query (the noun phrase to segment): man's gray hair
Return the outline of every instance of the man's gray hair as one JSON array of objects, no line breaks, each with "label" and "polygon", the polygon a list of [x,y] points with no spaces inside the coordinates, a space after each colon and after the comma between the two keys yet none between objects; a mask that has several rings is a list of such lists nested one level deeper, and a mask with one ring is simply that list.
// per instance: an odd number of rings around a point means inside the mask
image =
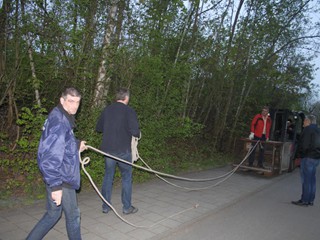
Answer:
[{"label": "man's gray hair", "polygon": [[130,93],[128,89],[126,88],[119,88],[117,91],[116,96],[116,100],[125,100],[126,95],[128,97],[130,97]]},{"label": "man's gray hair", "polygon": [[310,115],[312,114],[308,115],[307,114],[306,118],[309,119],[311,124],[316,124],[317,122],[316,116],[314,115]]},{"label": "man's gray hair", "polygon": [[80,97],[81,99],[81,95],[80,93],[76,88],[72,87],[68,88],[67,88],[62,92],[61,97],[65,99],[66,99],[67,95],[69,95],[75,97]]}]

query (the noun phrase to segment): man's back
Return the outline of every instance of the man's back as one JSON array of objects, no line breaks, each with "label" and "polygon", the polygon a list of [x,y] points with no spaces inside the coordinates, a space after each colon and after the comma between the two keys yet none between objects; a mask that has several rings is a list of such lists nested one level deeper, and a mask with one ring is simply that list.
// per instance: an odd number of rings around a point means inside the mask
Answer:
[{"label": "man's back", "polygon": [[104,152],[112,153],[131,152],[131,140],[132,136],[139,137],[140,133],[139,126],[136,113],[132,108],[120,102],[115,102],[105,108],[100,117],[97,123],[96,130],[103,133],[103,136],[101,148]]}]

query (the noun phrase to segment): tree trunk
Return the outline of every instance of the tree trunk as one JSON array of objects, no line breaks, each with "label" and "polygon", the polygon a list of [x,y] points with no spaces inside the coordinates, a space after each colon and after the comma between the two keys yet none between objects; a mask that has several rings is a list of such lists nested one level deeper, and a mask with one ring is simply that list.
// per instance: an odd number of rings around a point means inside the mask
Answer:
[{"label": "tree trunk", "polygon": [[108,94],[109,89],[111,81],[110,75],[107,74],[107,71],[110,66],[109,64],[107,67],[107,62],[109,63],[111,60],[109,55],[111,50],[111,39],[113,35],[115,27],[116,19],[115,20],[117,13],[118,7],[115,1],[113,1],[109,13],[109,20],[107,21],[106,28],[106,32],[104,37],[104,41],[102,49],[102,58],[100,62],[97,79],[94,95],[93,104],[96,106],[101,106],[103,105]]},{"label": "tree trunk", "polygon": [[[91,61],[92,61],[90,57],[88,57],[93,55],[94,43],[94,39],[96,35],[96,21],[95,17],[97,12],[97,4],[98,6],[97,0],[93,0],[88,3],[89,4],[89,8],[85,17],[85,34],[83,42],[82,51],[81,55],[80,53],[81,58],[78,62],[78,64],[76,72],[76,76],[81,76],[77,78],[81,79],[81,81],[80,85],[82,90],[82,94],[86,95],[87,93],[91,93],[91,88],[94,84],[90,82],[89,87],[88,88],[88,83],[87,81],[92,79],[87,79],[88,73],[90,73],[90,69],[89,71],[90,66],[92,66]],[[87,102],[88,105],[91,102]]]},{"label": "tree trunk", "polygon": [[[28,31],[25,35],[27,43],[28,53],[30,64],[31,71],[32,75],[32,84],[34,89],[36,102],[37,102],[38,106],[41,106],[41,104],[39,90],[39,80],[37,79],[33,54],[32,42]],[[23,23],[25,23],[25,0],[21,0],[21,8]]]},{"label": "tree trunk", "polygon": [[[181,37],[178,48],[175,55],[174,66],[173,66],[175,69],[180,54],[181,48],[185,38],[189,24],[190,24],[194,9],[198,8],[198,4],[200,3],[197,3],[197,5],[192,4],[189,11],[188,16],[184,25],[183,31],[182,32]],[[160,115],[165,104],[167,97],[171,84],[172,79],[170,78],[169,78],[166,86],[162,102],[161,106],[160,106],[158,111],[158,115]]]},{"label": "tree trunk", "polygon": [[[198,40],[197,36],[198,28],[198,19],[200,15],[200,12],[202,12],[204,4],[204,2],[202,2],[202,5],[200,9],[199,2],[194,6],[195,16],[195,18],[193,23],[192,32],[192,37],[191,41],[190,48],[192,47],[193,49],[194,50],[189,52],[193,52],[194,55],[197,55],[198,43],[197,45]],[[191,96],[190,92],[191,92],[192,79],[190,76],[189,79],[185,84],[185,95],[184,100],[182,117],[183,119],[186,117],[187,113],[187,108],[189,104]],[[190,14],[189,18],[191,19],[192,14]],[[198,56],[194,57],[197,58],[197,57]]]},{"label": "tree trunk", "polygon": [[6,47],[7,35],[6,37],[7,31],[7,14],[9,11],[10,6],[9,3],[11,1],[7,0],[4,0],[0,11],[0,85],[1,87],[4,81],[5,72],[6,58]]},{"label": "tree trunk", "polygon": [[[251,55],[250,51],[251,47],[250,46],[248,53],[246,64],[244,67],[245,70],[246,68],[246,73],[244,77],[244,81],[242,87],[242,91],[241,91],[239,100],[236,112],[235,112],[233,121],[232,122],[232,126],[229,135],[228,140],[226,145],[227,149],[231,148],[231,145],[233,141],[233,137],[235,132],[235,130],[238,124],[238,120],[244,106],[253,86],[254,78],[252,78],[250,82],[249,77],[248,71],[250,63],[250,55]],[[249,81],[249,86],[247,86],[248,84]]]},{"label": "tree trunk", "polygon": [[[214,143],[214,147],[216,147],[217,142],[222,140],[222,136],[224,135],[225,127],[228,115],[230,108],[234,90],[234,76],[231,76],[225,75],[224,81],[228,81],[227,78],[229,78],[230,79],[228,87],[229,89],[227,96],[226,103],[222,114],[222,118],[219,122],[220,126],[217,130],[216,140]],[[238,6],[235,18],[232,27],[228,44],[228,47],[224,62],[224,68],[226,69],[226,73],[230,72],[229,67],[229,56],[232,46],[232,44],[235,33],[236,26],[239,18],[242,7],[244,3],[244,0],[240,0],[239,6]]]}]

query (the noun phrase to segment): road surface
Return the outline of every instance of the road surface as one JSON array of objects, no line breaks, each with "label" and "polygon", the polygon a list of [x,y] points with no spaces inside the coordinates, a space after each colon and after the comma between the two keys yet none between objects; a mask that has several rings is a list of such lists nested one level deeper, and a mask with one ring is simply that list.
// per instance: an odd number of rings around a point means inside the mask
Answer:
[{"label": "road surface", "polygon": [[[318,181],[316,201],[314,206],[302,207],[291,204],[291,200],[299,200],[301,187],[298,168],[294,172],[280,176],[278,181],[275,181],[263,189],[258,190],[252,194],[216,212],[212,212],[205,217],[187,225],[182,226],[169,234],[159,239],[168,240],[287,240],[320,240],[320,182]],[[317,179],[320,179],[319,168],[318,170]]]}]

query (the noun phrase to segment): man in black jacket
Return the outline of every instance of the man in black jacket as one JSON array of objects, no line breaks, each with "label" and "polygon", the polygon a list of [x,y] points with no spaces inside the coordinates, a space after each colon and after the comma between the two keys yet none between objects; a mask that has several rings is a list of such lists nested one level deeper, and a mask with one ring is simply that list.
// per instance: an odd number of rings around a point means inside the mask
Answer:
[{"label": "man in black jacket", "polygon": [[[106,107],[101,114],[96,126],[96,131],[104,133],[102,141],[101,150],[109,154],[129,162],[132,163],[131,144],[132,136],[139,137],[140,133],[139,125],[136,113],[133,108],[128,106],[129,100],[129,90],[121,87],[116,94],[116,102]],[[112,187],[116,166],[117,164],[121,172],[122,184],[122,193],[121,195],[123,207],[123,214],[130,214],[135,213],[139,210],[131,205],[132,185],[132,166],[123,162],[119,162],[109,157],[105,157],[105,174],[102,187],[102,195],[110,204],[111,202]],[[103,202],[102,209],[102,213],[107,213],[110,209],[108,205]]]},{"label": "man in black jacket", "polygon": [[316,117],[313,115],[308,115],[304,121],[304,129],[301,136],[299,147],[299,151],[302,157],[300,165],[300,171],[302,186],[302,193],[301,198],[297,201],[292,201],[292,205],[293,204],[300,206],[312,206],[315,198],[316,188],[316,169],[319,164],[320,160],[320,131],[316,124]]}]

